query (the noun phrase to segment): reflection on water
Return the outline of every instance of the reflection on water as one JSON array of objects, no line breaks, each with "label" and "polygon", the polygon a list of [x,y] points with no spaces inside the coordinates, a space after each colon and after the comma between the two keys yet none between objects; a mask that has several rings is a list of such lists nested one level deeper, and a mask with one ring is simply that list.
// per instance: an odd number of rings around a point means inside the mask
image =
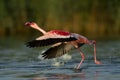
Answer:
[{"label": "reflection on water", "polygon": [[[105,79],[114,80],[120,80],[120,48],[120,41],[99,41],[97,44],[97,57],[102,63],[103,64],[99,65],[94,64],[93,57],[93,48],[89,46],[83,46],[82,49],[85,54],[86,58],[86,59],[82,65],[82,67],[80,70],[76,70],[75,71],[74,66],[78,64],[81,59],[81,58],[78,51],[76,50],[70,52],[70,54],[60,58],[56,59],[48,60],[44,60],[40,59],[40,53],[46,49],[47,49],[46,47],[42,48],[37,48],[31,49],[26,47],[24,44],[26,40],[27,39],[17,38],[12,37],[10,38],[4,38],[0,40],[0,80],[107,80]],[[52,64],[59,64],[58,66],[54,65]],[[68,59],[65,59],[66,56],[68,58]],[[69,58],[68,57],[67,56],[69,56]]]}]

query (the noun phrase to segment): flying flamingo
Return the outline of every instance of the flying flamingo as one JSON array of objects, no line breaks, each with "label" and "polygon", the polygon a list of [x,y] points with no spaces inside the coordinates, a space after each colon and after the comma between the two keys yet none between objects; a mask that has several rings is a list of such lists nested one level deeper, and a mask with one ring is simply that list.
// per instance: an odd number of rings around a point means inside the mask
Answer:
[{"label": "flying flamingo", "polygon": [[87,44],[92,45],[93,43],[94,49],[94,62],[97,64],[101,64],[101,62],[96,59],[96,41],[94,40],[89,40],[85,37],[81,35],[75,33],[71,33],[66,31],[56,30],[52,30],[48,32],[47,32],[41,28],[34,22],[26,22],[25,25],[28,26],[29,26],[40,31],[40,33],[41,31],[43,35],[39,37],[34,40],[30,41],[26,43],[27,47],[40,47],[45,46],[52,45],[51,48],[50,48],[42,54],[44,59],[49,59],[59,57],[65,54],[72,49],[76,49],[75,48],[79,50],[80,52],[80,56],[81,54],[82,58],[79,64],[74,68],[79,69],[80,69],[80,67],[84,60],[85,59],[84,54],[81,50],[80,47],[85,44]]}]

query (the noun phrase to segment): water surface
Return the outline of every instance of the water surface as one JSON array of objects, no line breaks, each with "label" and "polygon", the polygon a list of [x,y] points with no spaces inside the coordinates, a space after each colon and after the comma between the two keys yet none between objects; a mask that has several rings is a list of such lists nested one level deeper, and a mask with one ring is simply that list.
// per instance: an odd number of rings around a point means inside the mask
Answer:
[{"label": "water surface", "polygon": [[[118,40],[108,40],[98,41],[97,44],[97,58],[103,63],[100,65],[96,65],[93,60],[93,48],[92,46],[84,45],[81,49],[85,54],[86,59],[82,65],[80,70],[75,70],[74,67],[80,62],[81,58],[79,51],[75,50],[71,51],[67,57],[67,59],[63,58],[63,57],[56,59],[46,60],[42,60],[41,57],[41,53],[46,50],[47,50],[48,47],[41,48],[37,48],[31,49],[32,48],[27,48],[24,44],[27,40],[27,39],[12,37],[8,38],[1,38],[0,43],[0,80],[108,80],[120,80],[120,41]],[[55,65],[58,64],[60,65]]]}]

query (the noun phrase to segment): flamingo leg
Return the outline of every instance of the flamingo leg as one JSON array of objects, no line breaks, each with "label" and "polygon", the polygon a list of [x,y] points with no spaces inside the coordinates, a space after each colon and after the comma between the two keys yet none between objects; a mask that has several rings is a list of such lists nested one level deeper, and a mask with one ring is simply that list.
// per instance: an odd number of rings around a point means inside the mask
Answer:
[{"label": "flamingo leg", "polygon": [[82,51],[78,48],[79,52],[80,50],[80,54],[82,57],[82,59],[79,64],[74,68],[79,69],[80,69],[80,67],[83,62],[85,58],[85,57]]},{"label": "flamingo leg", "polygon": [[96,55],[96,44],[92,44],[94,45],[94,62],[97,64],[101,64],[101,62],[97,60]]}]

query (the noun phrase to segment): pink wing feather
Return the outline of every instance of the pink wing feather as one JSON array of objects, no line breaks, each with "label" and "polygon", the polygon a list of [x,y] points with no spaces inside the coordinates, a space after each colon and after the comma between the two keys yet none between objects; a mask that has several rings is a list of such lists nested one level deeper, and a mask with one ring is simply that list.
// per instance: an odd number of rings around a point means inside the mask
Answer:
[{"label": "pink wing feather", "polygon": [[41,36],[35,39],[38,40],[39,40],[51,38],[68,38],[73,37],[69,32],[58,30],[53,30],[49,32],[48,32],[42,36]]}]

